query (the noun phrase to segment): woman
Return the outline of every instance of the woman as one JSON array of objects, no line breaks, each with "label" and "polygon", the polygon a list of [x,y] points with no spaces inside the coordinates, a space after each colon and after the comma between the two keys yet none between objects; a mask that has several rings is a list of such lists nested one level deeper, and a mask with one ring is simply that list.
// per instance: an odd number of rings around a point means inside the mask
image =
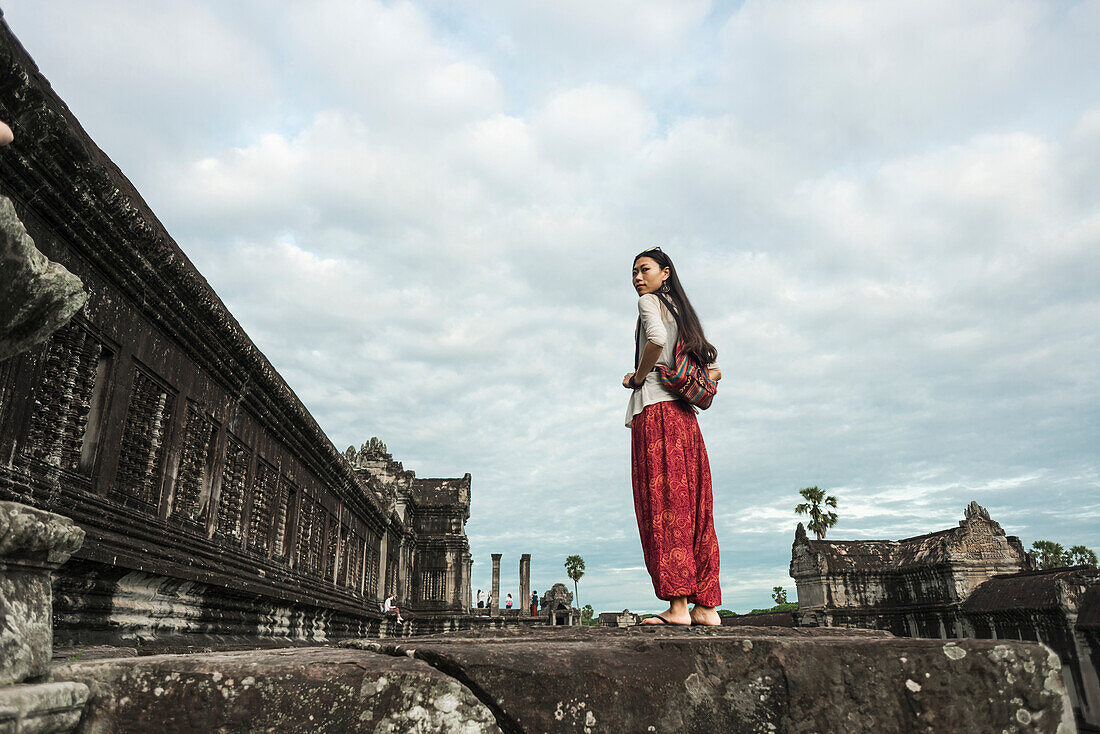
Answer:
[{"label": "woman", "polygon": [[392,612],[396,613],[398,623],[404,623],[399,609],[396,605],[395,599],[393,595],[391,595],[386,597],[383,606],[384,615]]},{"label": "woman", "polygon": [[671,259],[657,247],[636,255],[632,271],[633,284],[638,295],[639,318],[636,339],[635,371],[624,376],[623,385],[632,391],[625,420],[632,437],[632,478],[634,502],[645,562],[658,598],[671,602],[667,611],[644,620],[642,624],[699,625],[720,625],[716,607],[722,602],[719,581],[719,552],[713,524],[711,476],[705,446],[697,423],[694,408],[662,385],[656,366],[673,367],[676,341],[681,338],[686,349],[705,365],[714,381],[721,378],[715,347],[706,340],[698,318],[685,293]]},{"label": "woman", "polygon": [[512,595],[509,593],[506,598],[506,608],[510,610],[513,606],[513,602]]},{"label": "woman", "polygon": [[484,608],[485,606],[484,594],[482,590],[478,589],[476,597],[477,601],[477,608]]}]

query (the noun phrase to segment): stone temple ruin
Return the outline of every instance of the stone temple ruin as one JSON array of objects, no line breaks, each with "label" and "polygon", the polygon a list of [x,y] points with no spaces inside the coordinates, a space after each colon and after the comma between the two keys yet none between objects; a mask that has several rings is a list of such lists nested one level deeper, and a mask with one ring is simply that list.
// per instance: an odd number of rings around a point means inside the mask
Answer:
[{"label": "stone temple ruin", "polygon": [[571,626],[580,624],[581,618],[580,610],[572,605],[573,595],[563,583],[556,583],[540,598],[540,611],[546,617],[549,624],[553,626],[560,625]]},{"label": "stone temple ruin", "polygon": [[1045,642],[1058,656],[1071,700],[1082,723],[1100,727],[1100,571],[1090,565],[1035,571],[1018,537],[1008,536],[981,505],[971,502],[957,527],[897,541],[839,541],[810,539],[800,523],[793,543],[790,573],[797,583],[798,610],[786,622],[803,627],[836,627],[886,630],[898,636],[949,640],[971,638]]},{"label": "stone temple ruin", "polygon": [[[340,453],[169,235],[127,179],[89,138],[4,23],[0,25],[0,119],[12,126],[16,140],[0,152],[0,734],[284,731],[289,732],[626,732],[1072,731],[1072,711],[1058,658],[1040,645],[1020,641],[898,639],[883,631],[764,627],[691,629],[555,627],[519,615],[469,614],[471,557],[464,527],[470,512],[471,477],[421,480],[394,460],[380,440]],[[378,606],[391,592],[411,619],[401,627]],[[499,604],[499,559],[494,555],[494,597]],[[567,589],[554,613],[572,609]],[[522,557],[521,580],[529,575],[530,557]],[[1077,628],[1099,621],[1082,612]]]}]

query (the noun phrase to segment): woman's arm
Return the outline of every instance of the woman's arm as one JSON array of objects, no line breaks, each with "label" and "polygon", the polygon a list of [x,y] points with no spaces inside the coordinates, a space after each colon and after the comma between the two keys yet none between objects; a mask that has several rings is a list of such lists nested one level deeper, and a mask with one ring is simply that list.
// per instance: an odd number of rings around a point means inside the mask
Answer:
[{"label": "woman's arm", "polygon": [[663,346],[650,341],[647,341],[640,359],[640,363],[636,372],[627,374],[624,378],[623,383],[624,386],[632,389],[639,387],[646,377],[656,364],[663,350]]}]

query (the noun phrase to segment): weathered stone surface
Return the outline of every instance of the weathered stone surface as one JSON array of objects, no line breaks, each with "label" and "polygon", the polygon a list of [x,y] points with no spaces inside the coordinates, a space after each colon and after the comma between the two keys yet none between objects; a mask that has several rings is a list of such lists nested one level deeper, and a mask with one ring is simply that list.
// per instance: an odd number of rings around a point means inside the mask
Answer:
[{"label": "weathered stone surface", "polygon": [[64,324],[84,305],[88,298],[79,279],[61,265],[50,261],[36,248],[8,198],[0,195],[0,362],[43,341]]},{"label": "weathered stone surface", "polygon": [[88,696],[88,687],[81,683],[71,682],[56,682],[30,685],[14,685],[0,688],[0,734],[59,734],[72,731],[79,721],[84,703]]},{"label": "weathered stone surface", "polygon": [[84,533],[67,518],[14,502],[0,502],[0,685],[16,683],[47,673],[52,653],[52,600],[51,571],[66,560],[82,544]]},{"label": "weathered stone surface", "polygon": [[422,659],[462,681],[493,709],[504,732],[853,732],[945,732],[950,731],[1073,732],[1072,718],[1056,655],[1033,643],[963,640],[949,642],[898,638],[874,631],[765,628],[674,629],[651,627],[618,629],[541,627],[521,633],[460,633],[398,642],[352,641],[343,644]]},{"label": "weathered stone surface", "polygon": [[54,669],[52,679],[78,680],[92,689],[78,732],[127,734],[213,732],[370,732],[389,733],[498,732],[492,713],[462,684],[421,661],[351,649],[321,648],[295,648],[291,649],[186,655],[168,655],[74,663]]}]

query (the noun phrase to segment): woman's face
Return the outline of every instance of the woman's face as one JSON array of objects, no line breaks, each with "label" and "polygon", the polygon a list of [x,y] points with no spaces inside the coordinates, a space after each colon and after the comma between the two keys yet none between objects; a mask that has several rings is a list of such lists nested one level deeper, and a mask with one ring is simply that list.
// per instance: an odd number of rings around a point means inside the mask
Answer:
[{"label": "woman's face", "polygon": [[654,259],[644,255],[635,261],[632,272],[632,282],[639,296],[656,292],[665,282],[670,275],[668,267],[662,269]]}]

